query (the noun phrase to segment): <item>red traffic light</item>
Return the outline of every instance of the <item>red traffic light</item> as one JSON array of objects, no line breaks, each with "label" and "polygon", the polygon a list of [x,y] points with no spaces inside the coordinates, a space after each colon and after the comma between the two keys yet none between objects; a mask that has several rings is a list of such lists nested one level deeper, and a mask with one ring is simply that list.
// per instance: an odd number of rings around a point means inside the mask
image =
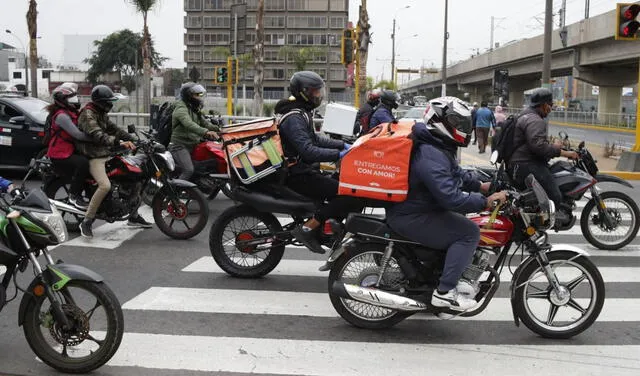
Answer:
[{"label": "red traffic light", "polygon": [[640,5],[636,4],[635,4],[630,5],[621,7],[622,15],[625,20],[633,20],[637,17],[640,12]]},{"label": "red traffic light", "polygon": [[636,19],[640,11],[640,4],[623,3],[619,3],[616,8],[617,12],[617,18],[615,36],[615,40],[634,40],[638,37],[636,35],[640,27],[640,23]]}]

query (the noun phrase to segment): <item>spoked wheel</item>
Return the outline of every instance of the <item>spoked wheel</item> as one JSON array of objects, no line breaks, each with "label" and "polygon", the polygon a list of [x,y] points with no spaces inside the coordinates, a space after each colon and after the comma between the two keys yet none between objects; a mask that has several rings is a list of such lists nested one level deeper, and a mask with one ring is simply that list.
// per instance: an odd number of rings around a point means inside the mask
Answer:
[{"label": "spoked wheel", "polygon": [[[45,186],[45,193],[49,198],[69,204],[69,185],[62,179],[55,179]],[[80,223],[84,217],[73,213],[66,212],[62,212],[63,219],[69,232],[78,232]]]},{"label": "spoked wheel", "polygon": [[515,311],[526,326],[534,332],[546,338],[563,339],[572,337],[586,330],[595,322],[603,307],[605,296],[605,285],[599,270],[589,259],[583,256],[577,256],[575,252],[563,251],[548,254],[549,263],[556,276],[561,287],[557,293],[551,285],[538,262],[534,261],[525,266],[517,281],[514,305]]},{"label": "spoked wheel", "polygon": [[55,293],[62,305],[62,309],[70,323],[71,328],[64,328],[54,319],[48,299],[31,297],[27,305],[26,315],[23,327],[27,341],[34,352],[44,363],[62,372],[73,373],[85,373],[96,369],[105,364],[116,352],[121,342],[124,330],[123,314],[119,303],[115,295],[104,283],[88,281],[72,280],[60,291]]},{"label": "spoked wheel", "polygon": [[599,249],[610,250],[616,250],[625,246],[635,239],[640,226],[640,210],[632,198],[621,192],[612,191],[599,194],[606,207],[605,211],[608,218],[602,213],[594,199],[589,200],[582,211],[580,223],[582,232],[586,240],[591,244]]},{"label": "spoked wheel", "polygon": [[207,199],[198,189],[193,187],[185,188],[174,187],[176,196],[172,199],[173,194],[168,195],[169,187],[158,192],[153,199],[152,206],[154,220],[159,229],[168,236],[175,239],[188,239],[200,233],[205,227],[209,217],[209,211]]},{"label": "spoked wheel", "polygon": [[[344,255],[335,262],[331,270],[328,280],[329,293],[332,304],[341,317],[356,327],[371,329],[380,329],[392,327],[412,314],[391,309],[377,306],[337,296],[332,293],[332,287],[335,281],[366,287],[375,287],[382,262],[384,249],[371,246],[356,251],[348,255]],[[383,275],[381,286],[387,291],[398,290],[405,278],[395,258],[392,257]]]},{"label": "spoked wheel", "polygon": [[209,238],[209,247],[214,260],[224,271],[233,276],[244,278],[257,278],[266,275],[276,267],[282,258],[285,248],[284,240],[277,239],[276,234],[281,233],[283,229],[279,222],[272,214],[258,212],[247,206],[234,206],[224,211],[212,225]]}]

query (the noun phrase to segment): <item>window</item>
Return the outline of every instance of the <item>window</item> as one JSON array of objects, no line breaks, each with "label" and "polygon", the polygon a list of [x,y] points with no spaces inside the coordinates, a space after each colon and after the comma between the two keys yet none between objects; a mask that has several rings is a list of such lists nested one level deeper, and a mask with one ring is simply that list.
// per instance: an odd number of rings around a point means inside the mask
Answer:
[{"label": "window", "polygon": [[14,56],[10,56],[8,59],[8,62],[12,63],[16,62],[16,58]]},{"label": "window", "polygon": [[207,16],[203,17],[203,23],[205,28],[229,28],[230,26],[230,17],[228,16]]},{"label": "window", "polygon": [[185,11],[197,11],[202,10],[202,0],[185,0]]},{"label": "window", "polygon": [[246,23],[247,29],[255,30],[256,20],[256,16],[254,15],[247,15],[246,19]]},{"label": "window", "polygon": [[278,52],[280,51],[265,51],[265,61],[268,62],[282,62],[285,60],[283,56]]},{"label": "window", "polygon": [[323,11],[327,11],[327,7],[328,3],[327,0],[288,0],[287,3],[288,10],[302,10]]},{"label": "window", "polygon": [[264,40],[265,45],[284,45],[285,43],[284,34],[265,34],[265,42]]},{"label": "window", "polygon": [[203,50],[203,61],[206,62],[225,62],[227,59],[227,54],[223,52],[214,53],[213,49]]},{"label": "window", "polygon": [[265,0],[265,10],[285,10],[285,0]]},{"label": "window", "polygon": [[20,72],[14,71],[13,74],[13,79],[22,79],[22,72]]},{"label": "window", "polygon": [[10,118],[17,116],[21,116],[22,114],[21,113],[10,106],[5,104],[0,104],[0,121],[7,122],[9,122]]},{"label": "window", "polygon": [[200,45],[201,43],[201,34],[187,34],[186,43],[188,45]]},{"label": "window", "polygon": [[268,80],[284,80],[285,76],[285,69],[281,68],[275,68],[271,69],[265,69],[264,74],[265,72],[265,79]]},{"label": "window", "polygon": [[294,45],[327,45],[327,35],[323,34],[323,35],[299,34],[289,34],[287,40],[287,44]]},{"label": "window", "polygon": [[247,8],[247,10],[257,10],[258,2],[258,0],[246,0]]},{"label": "window", "polygon": [[317,16],[289,16],[288,19],[288,27],[293,28],[326,28],[327,21],[327,17]]},{"label": "window", "polygon": [[49,79],[50,77],[50,72],[51,74],[52,70],[43,70],[41,73],[42,79]]},{"label": "window", "polygon": [[[264,21],[264,25],[266,29],[266,27],[275,28],[284,28],[285,26],[285,17],[283,16],[265,16]],[[253,25],[255,25],[255,15],[253,18]],[[247,25],[250,25],[248,18],[247,20]]]},{"label": "window", "polygon": [[204,67],[202,71],[202,78],[208,80],[213,80],[215,77],[215,72],[213,67]]},{"label": "window", "polygon": [[198,50],[190,50],[186,51],[186,55],[187,53],[186,60],[188,62],[200,62],[202,59],[202,51]]},{"label": "window", "polygon": [[345,0],[330,0],[330,6],[332,11],[347,11],[347,6],[346,8]]},{"label": "window", "polygon": [[199,16],[188,16],[186,17],[185,26],[187,28],[201,28],[202,26],[202,18]]},{"label": "window", "polygon": [[342,81],[346,80],[346,70],[344,69],[331,69],[331,75],[330,80],[338,81]]},{"label": "window", "polygon": [[204,45],[228,45],[230,41],[230,37],[229,34],[213,33],[205,33],[204,36]]},{"label": "window", "polygon": [[346,17],[331,17],[330,22],[330,27],[333,28],[345,28],[347,24],[346,19]]},{"label": "window", "polygon": [[256,34],[254,33],[247,33],[246,36],[246,43],[253,44],[255,44],[256,38]]},{"label": "window", "polygon": [[204,10],[215,10],[224,9],[223,5],[223,0],[204,0]]}]

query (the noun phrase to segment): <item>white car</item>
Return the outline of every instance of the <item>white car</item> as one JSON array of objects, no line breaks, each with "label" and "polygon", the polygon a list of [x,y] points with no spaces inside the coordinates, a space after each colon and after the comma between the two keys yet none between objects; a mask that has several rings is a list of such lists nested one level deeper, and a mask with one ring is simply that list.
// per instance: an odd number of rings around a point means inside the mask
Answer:
[{"label": "white car", "polygon": [[426,109],[426,107],[413,107],[403,114],[403,116],[399,119],[397,120],[409,120],[422,121],[424,117],[424,113]]},{"label": "white car", "polygon": [[123,94],[118,92],[119,93],[114,93],[114,96],[117,97],[118,100],[124,100],[128,99],[128,96],[124,95]]}]

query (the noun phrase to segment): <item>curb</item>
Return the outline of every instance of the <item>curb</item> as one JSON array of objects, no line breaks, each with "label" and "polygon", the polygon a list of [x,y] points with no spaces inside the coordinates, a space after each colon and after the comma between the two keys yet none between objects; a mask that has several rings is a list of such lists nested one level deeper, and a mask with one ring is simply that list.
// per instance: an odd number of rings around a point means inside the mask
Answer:
[{"label": "curb", "polygon": [[637,130],[633,129],[627,129],[612,127],[599,126],[583,124],[575,123],[567,123],[554,121],[550,121],[549,124],[557,126],[563,126],[572,128],[585,129],[595,130],[606,131],[621,133],[635,134]]},{"label": "curb", "polygon": [[640,180],[640,172],[618,171],[601,171],[598,173],[612,175],[627,180]]}]

